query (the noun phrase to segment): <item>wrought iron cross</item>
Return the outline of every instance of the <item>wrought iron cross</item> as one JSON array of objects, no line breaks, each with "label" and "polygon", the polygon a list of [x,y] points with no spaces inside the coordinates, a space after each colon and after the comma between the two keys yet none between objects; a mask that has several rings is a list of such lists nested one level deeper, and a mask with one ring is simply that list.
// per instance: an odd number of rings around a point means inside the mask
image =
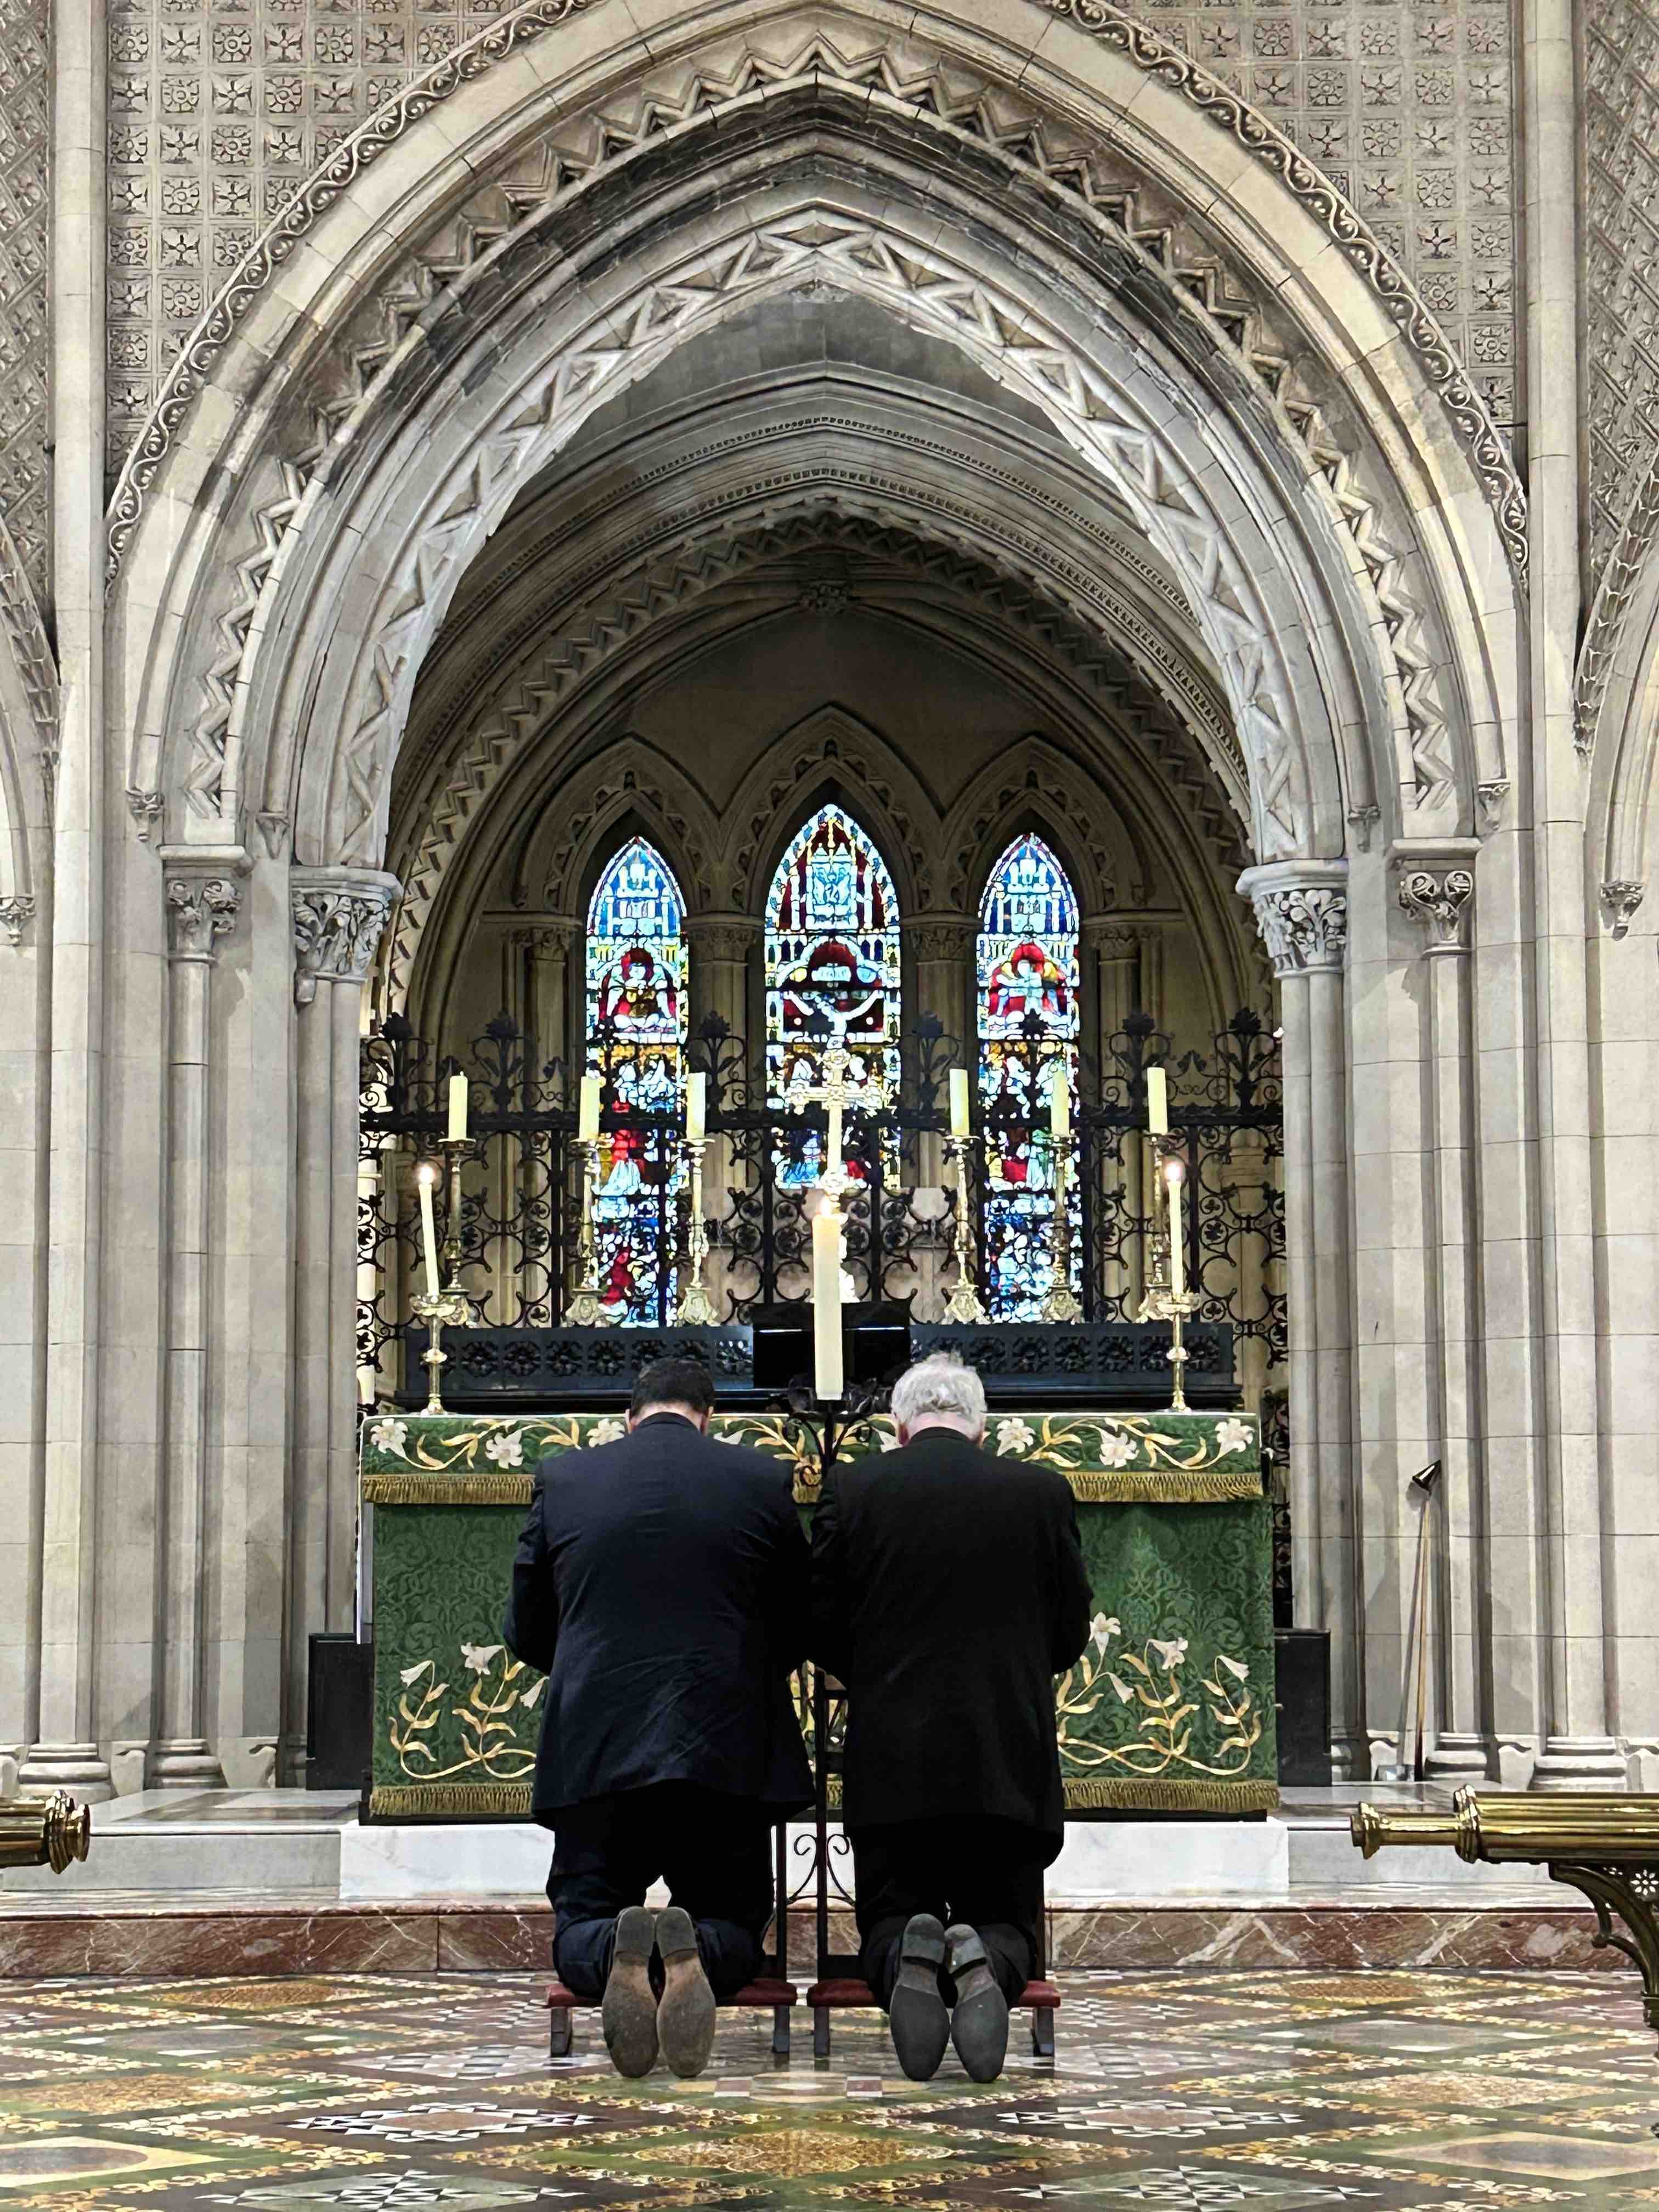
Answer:
[{"label": "wrought iron cross", "polygon": [[799,1073],[792,1078],[784,1095],[790,1109],[799,1112],[809,1105],[820,1104],[827,1109],[828,1128],[823,1170],[817,1181],[833,1203],[837,1203],[849,1183],[843,1157],[842,1121],[846,1109],[879,1104],[883,1102],[883,1087],[872,1070],[862,1070],[856,1083],[849,1079],[859,1064],[847,1048],[844,1027],[837,1027],[822,1054],[823,1079],[815,1085]]}]

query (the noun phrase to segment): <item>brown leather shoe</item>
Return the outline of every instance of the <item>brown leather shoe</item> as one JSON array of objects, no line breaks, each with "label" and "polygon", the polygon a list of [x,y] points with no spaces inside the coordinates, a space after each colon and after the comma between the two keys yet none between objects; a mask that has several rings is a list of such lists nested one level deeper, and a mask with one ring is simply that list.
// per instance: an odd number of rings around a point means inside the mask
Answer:
[{"label": "brown leather shoe", "polygon": [[715,2000],[702,1965],[694,1926],[684,1909],[670,1906],[658,1916],[656,1929],[657,1948],[664,1966],[665,1985],[655,2022],[663,2055],[676,2075],[686,2079],[699,2075],[708,2064],[712,2051],[715,2025]]},{"label": "brown leather shoe", "polygon": [[657,1917],[643,1906],[625,1908],[617,1917],[613,1958],[602,2002],[602,2022],[605,2041],[617,2072],[627,2078],[641,2078],[651,2072],[659,2051],[658,2001],[650,1984],[649,1964],[657,1937]]}]

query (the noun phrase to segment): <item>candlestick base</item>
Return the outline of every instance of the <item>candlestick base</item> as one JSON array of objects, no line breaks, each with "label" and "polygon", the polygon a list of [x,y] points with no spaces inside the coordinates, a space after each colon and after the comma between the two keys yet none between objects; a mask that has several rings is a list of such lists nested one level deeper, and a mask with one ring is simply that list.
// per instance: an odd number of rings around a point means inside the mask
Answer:
[{"label": "candlestick base", "polygon": [[592,1328],[607,1325],[608,1318],[602,1310],[597,1285],[578,1285],[566,1307],[562,1317],[563,1325],[571,1328]]},{"label": "candlestick base", "polygon": [[1040,1309],[1040,1317],[1047,1323],[1074,1324],[1081,1322],[1084,1317],[1081,1304],[1067,1282],[1060,1282],[1052,1288],[1043,1300]]},{"label": "candlestick base", "polygon": [[945,1319],[950,1322],[971,1325],[987,1325],[990,1317],[971,1279],[964,1275],[951,1291],[945,1306]]},{"label": "candlestick base", "polygon": [[689,1327],[711,1327],[718,1324],[715,1310],[701,1280],[693,1280],[676,1308],[676,1320],[679,1325]]},{"label": "candlestick base", "polygon": [[424,1410],[429,1413],[441,1413],[444,1410],[441,1400],[441,1370],[448,1362],[448,1355],[441,1349],[441,1334],[445,1326],[458,1327],[464,1325],[471,1310],[466,1296],[453,1290],[436,1295],[416,1296],[411,1299],[411,1310],[428,1327],[428,1343],[422,1361],[428,1374],[428,1398]]}]

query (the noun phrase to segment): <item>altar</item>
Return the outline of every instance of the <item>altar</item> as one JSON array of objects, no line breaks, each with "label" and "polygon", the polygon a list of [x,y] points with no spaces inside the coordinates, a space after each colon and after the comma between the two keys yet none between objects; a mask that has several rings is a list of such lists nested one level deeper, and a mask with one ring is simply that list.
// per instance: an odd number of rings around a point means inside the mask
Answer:
[{"label": "altar", "polygon": [[[1243,1411],[1085,1412],[1033,1407],[990,1414],[986,1448],[1012,1460],[1059,1468],[1073,1487],[1093,1591],[1093,1633],[1082,1657],[1054,1686],[1066,1803],[1075,1816],[1137,1813],[1249,1815],[1278,1805],[1270,1522],[1257,1417]],[[374,1667],[370,1820],[471,1821],[526,1819],[544,1680],[506,1652],[499,1633],[514,1546],[540,1461],[604,1444],[623,1432],[616,1413],[380,1413],[364,1424],[361,1453],[362,1501],[372,1509]],[[717,1411],[709,1433],[774,1455],[791,1469],[799,1510],[810,1520],[823,1472],[817,1424],[788,1412]],[[878,1413],[856,1421],[836,1439],[838,1457],[893,1448],[891,1420]]]}]

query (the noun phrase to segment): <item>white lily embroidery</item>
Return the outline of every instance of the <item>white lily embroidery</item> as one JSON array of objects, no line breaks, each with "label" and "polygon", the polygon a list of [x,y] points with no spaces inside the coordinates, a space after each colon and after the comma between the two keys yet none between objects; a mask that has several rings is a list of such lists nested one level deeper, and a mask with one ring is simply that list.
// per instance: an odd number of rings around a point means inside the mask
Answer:
[{"label": "white lily embroidery", "polygon": [[407,1422],[400,1419],[383,1419],[372,1423],[369,1429],[369,1441],[374,1449],[398,1457],[406,1457]]},{"label": "white lily embroidery", "polygon": [[518,1468],[523,1465],[523,1432],[514,1431],[487,1438],[485,1445],[485,1455],[501,1468]]},{"label": "white lily embroidery", "polygon": [[434,1663],[428,1659],[401,1670],[399,1675],[400,1681],[406,1686],[410,1686],[423,1673],[429,1671]]},{"label": "white lily embroidery", "polygon": [[1249,1666],[1224,1653],[1218,1653],[1217,1661],[1218,1665],[1226,1668],[1234,1678],[1242,1682],[1249,1678]]},{"label": "white lily embroidery", "polygon": [[464,1662],[468,1670],[477,1674],[485,1674],[496,1657],[500,1656],[504,1647],[500,1644],[486,1646],[477,1645],[463,1641],[461,1649]]},{"label": "white lily embroidery", "polygon": [[1030,1449],[1036,1440],[1036,1433],[1024,1420],[1017,1416],[1004,1420],[1000,1424],[997,1442],[998,1455],[1024,1455]]},{"label": "white lily embroidery", "polygon": [[1248,1448],[1252,1441],[1252,1431],[1249,1425],[1240,1419],[1229,1418],[1219,1422],[1216,1432],[1216,1449],[1218,1457],[1227,1456]]},{"label": "white lily embroidery", "polygon": [[1108,1678],[1121,1701],[1125,1704],[1133,1703],[1135,1694],[1134,1691],[1115,1673],[1109,1672]]},{"label": "white lily embroidery", "polygon": [[624,1421],[609,1416],[596,1424],[588,1438],[589,1448],[598,1448],[619,1440],[628,1433]]},{"label": "white lily embroidery", "polygon": [[1103,1464],[1109,1468],[1120,1469],[1128,1465],[1135,1456],[1136,1449],[1133,1438],[1124,1431],[1113,1426],[1103,1425],[1100,1433],[1100,1450]]},{"label": "white lily embroidery", "polygon": [[1173,1672],[1184,1660],[1188,1649],[1188,1639],[1179,1638],[1166,1640],[1148,1638],[1150,1647],[1158,1654],[1161,1663],[1166,1670]]},{"label": "white lily embroidery", "polygon": [[1097,1613],[1091,1624],[1091,1637],[1098,1652],[1103,1656],[1111,1638],[1120,1632],[1120,1621],[1115,1617],[1109,1618],[1102,1613]]}]

